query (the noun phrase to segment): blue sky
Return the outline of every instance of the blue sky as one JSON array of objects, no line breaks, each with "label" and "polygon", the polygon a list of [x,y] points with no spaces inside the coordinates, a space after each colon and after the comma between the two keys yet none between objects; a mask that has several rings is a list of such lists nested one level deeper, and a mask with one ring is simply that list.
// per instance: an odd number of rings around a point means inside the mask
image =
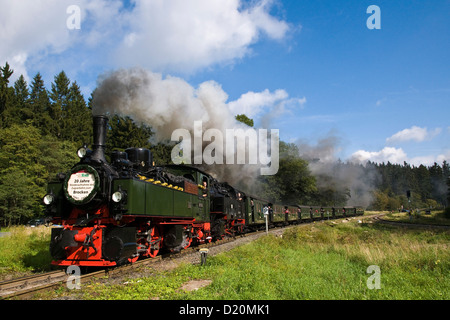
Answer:
[{"label": "blue sky", "polygon": [[[319,149],[323,141],[333,141],[330,157],[358,161],[368,160],[431,165],[434,161],[450,160],[450,28],[448,22],[450,14],[450,0],[420,1],[385,1],[377,0],[317,1],[257,0],[253,1],[171,0],[161,1],[43,0],[38,6],[34,0],[11,1],[0,0],[0,38],[5,45],[0,48],[0,63],[8,61],[18,74],[23,73],[29,81],[37,72],[41,72],[49,89],[54,76],[62,70],[78,82],[87,98],[96,86],[98,76],[107,71],[138,66],[150,71],[181,78],[194,88],[206,81],[214,80],[228,96],[230,106],[235,112],[244,110],[254,118],[257,124],[279,129],[282,140]],[[366,22],[371,15],[365,12],[370,5],[377,5],[381,11],[381,29],[368,30]],[[72,12],[65,12],[71,4],[80,7],[80,29],[68,29],[67,22]]]}]

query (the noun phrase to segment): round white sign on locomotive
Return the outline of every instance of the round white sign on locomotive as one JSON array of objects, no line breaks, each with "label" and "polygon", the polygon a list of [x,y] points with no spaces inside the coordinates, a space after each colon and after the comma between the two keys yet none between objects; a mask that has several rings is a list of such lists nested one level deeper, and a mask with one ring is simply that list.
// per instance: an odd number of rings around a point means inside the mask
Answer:
[{"label": "round white sign on locomotive", "polygon": [[67,192],[70,197],[77,201],[82,201],[91,194],[95,187],[95,176],[87,171],[82,170],[72,174],[68,181],[67,188]]}]

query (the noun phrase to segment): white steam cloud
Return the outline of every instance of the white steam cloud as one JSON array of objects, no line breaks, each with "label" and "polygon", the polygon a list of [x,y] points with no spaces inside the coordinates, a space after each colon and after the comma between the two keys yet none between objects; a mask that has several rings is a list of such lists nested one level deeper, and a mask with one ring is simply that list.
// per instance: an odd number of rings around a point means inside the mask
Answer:
[{"label": "white steam cloud", "polygon": [[[348,198],[347,205],[354,205],[369,206],[373,200],[373,192],[376,188],[375,186],[378,176],[378,174],[374,168],[349,161],[344,163],[339,160],[336,155],[341,149],[341,140],[336,131],[330,131],[326,137],[318,140],[315,146],[306,141],[299,139],[296,143],[299,149],[300,156],[304,159],[309,161],[309,169],[316,178],[318,189],[333,189],[338,193],[342,195],[346,194]],[[331,201],[337,199],[327,199]]]},{"label": "white steam cloud", "polygon": [[[201,121],[203,134],[209,129],[219,130],[225,138],[227,129],[248,129],[247,126],[235,120],[235,114],[230,109],[230,103],[227,103],[228,96],[217,82],[211,81],[204,82],[195,88],[179,77],[164,77],[160,74],[137,68],[132,69],[122,69],[104,75],[99,78],[99,84],[93,95],[93,114],[118,114],[124,116],[129,116],[138,123],[144,123],[151,126],[155,134],[155,142],[164,142],[171,139],[172,133],[178,129],[185,129],[191,132],[193,139],[194,125],[195,121]],[[221,164],[209,165],[204,169],[211,173],[221,180],[236,183],[248,180],[253,180],[260,171],[261,165],[260,164]],[[241,145],[236,142],[235,154],[248,154],[249,144]],[[202,151],[211,142],[207,141],[202,144]],[[269,102],[274,100],[269,93],[266,98]],[[283,98],[289,99],[287,93]],[[194,142],[190,146],[194,148]]]}]

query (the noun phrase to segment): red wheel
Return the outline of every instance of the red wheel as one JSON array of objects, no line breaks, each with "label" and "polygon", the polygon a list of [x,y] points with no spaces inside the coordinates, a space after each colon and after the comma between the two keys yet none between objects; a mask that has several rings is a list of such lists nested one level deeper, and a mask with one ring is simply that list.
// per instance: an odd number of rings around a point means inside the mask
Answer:
[{"label": "red wheel", "polygon": [[185,236],[187,237],[188,244],[183,248],[186,249],[192,244],[192,238],[189,237],[189,235]]},{"label": "red wheel", "polygon": [[146,255],[153,258],[156,257],[159,252],[160,248],[160,245],[162,238],[160,238],[159,228],[157,227],[153,227],[149,232],[149,236],[151,240],[149,246],[148,251],[147,249]]},{"label": "red wheel", "polygon": [[137,261],[139,257],[139,255],[138,255],[135,257],[128,258],[128,262],[131,263],[133,263]]},{"label": "red wheel", "polygon": [[192,232],[193,234],[193,229],[191,229],[191,231],[186,234],[186,237],[185,242],[187,242],[187,245],[183,248],[186,249],[191,246],[193,240],[191,236]]}]

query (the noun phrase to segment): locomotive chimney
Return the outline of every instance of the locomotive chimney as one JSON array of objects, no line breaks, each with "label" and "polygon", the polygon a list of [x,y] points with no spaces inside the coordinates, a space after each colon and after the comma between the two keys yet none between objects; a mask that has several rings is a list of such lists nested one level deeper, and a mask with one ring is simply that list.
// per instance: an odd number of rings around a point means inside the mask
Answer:
[{"label": "locomotive chimney", "polygon": [[103,115],[93,116],[93,152],[91,158],[93,160],[106,162],[105,155],[106,142],[106,138],[108,118]]}]

